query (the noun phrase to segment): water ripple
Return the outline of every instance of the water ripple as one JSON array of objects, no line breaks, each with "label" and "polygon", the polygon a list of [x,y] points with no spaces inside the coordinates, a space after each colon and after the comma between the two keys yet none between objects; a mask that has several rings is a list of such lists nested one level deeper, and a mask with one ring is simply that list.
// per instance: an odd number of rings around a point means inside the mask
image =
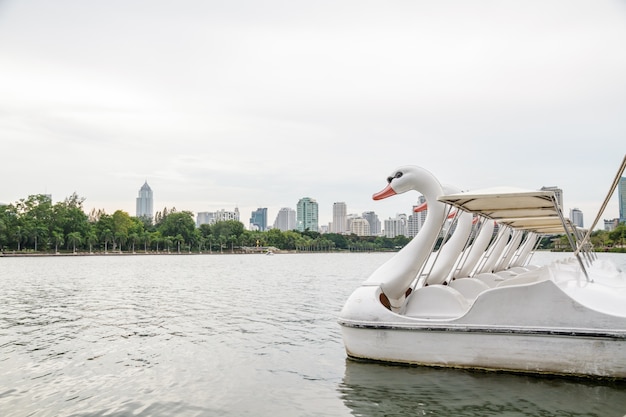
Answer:
[{"label": "water ripple", "polygon": [[[362,416],[413,414],[419,409],[430,415],[545,415],[571,412],[572,405],[555,403],[556,396],[578,397],[577,406],[602,401],[603,406],[587,407],[589,416],[601,409],[606,417],[626,408],[626,389],[609,386],[547,384],[542,380],[513,377],[486,384],[484,378],[469,377],[464,373],[422,373],[414,379],[414,370],[404,368],[380,369],[369,364],[347,364],[336,316],[349,293],[389,256],[384,254],[328,255],[306,254],[267,257],[248,255],[1,258],[0,303],[0,409],[3,417],[128,416]],[[538,386],[532,397],[519,394],[529,384]],[[451,397],[457,402],[453,408],[448,401]]]}]

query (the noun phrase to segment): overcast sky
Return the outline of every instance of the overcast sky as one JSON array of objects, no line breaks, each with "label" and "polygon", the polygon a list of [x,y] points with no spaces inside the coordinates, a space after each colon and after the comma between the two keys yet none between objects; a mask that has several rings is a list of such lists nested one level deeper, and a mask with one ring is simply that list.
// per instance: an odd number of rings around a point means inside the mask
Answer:
[{"label": "overcast sky", "polygon": [[[581,208],[587,228],[598,211],[626,151],[626,1],[532,1],[360,0],[300,1],[18,0],[0,0],[0,202],[11,203],[33,194],[50,193],[56,203],[75,192],[86,199],[85,209],[123,210],[135,216],[135,197],[146,179],[153,190],[155,211],[165,207],[196,212],[238,208],[246,226],[252,210],[267,206],[270,225],[281,207],[295,208],[300,197],[318,200],[321,225],[331,221],[333,202],[346,201],[349,213],[377,212],[381,221],[409,211],[417,192],[376,202],[370,197],[386,185],[385,179],[398,165],[421,165],[443,182],[467,189],[506,185],[533,189],[556,185],[564,190],[564,209]],[[617,195],[613,197],[603,218],[618,217]]]}]

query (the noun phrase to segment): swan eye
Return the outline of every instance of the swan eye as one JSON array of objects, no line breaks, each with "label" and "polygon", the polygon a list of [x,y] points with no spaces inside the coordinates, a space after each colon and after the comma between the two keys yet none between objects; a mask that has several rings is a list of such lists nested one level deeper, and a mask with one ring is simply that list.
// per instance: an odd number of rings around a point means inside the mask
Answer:
[{"label": "swan eye", "polygon": [[387,178],[387,182],[390,183],[391,183],[392,180],[395,179],[402,177],[403,173],[399,171],[397,172],[396,172],[394,176],[391,176]]}]

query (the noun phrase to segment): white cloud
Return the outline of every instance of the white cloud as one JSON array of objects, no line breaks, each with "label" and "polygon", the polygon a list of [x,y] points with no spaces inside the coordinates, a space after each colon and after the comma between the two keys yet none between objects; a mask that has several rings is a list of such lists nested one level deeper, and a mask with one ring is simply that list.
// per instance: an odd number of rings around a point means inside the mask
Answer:
[{"label": "white cloud", "polygon": [[[371,194],[381,188],[388,173],[398,165],[417,164],[432,170],[442,181],[469,188],[508,184],[531,188],[556,184],[565,190],[566,208],[579,207],[591,219],[592,202],[600,203],[624,153],[626,98],[626,55],[621,53],[626,35],[626,5],[617,1],[582,2],[418,1],[273,2],[153,1],[96,3],[65,0],[57,2],[3,2],[0,8],[0,135],[3,139],[1,175],[18,175],[0,191],[0,201],[13,201],[46,188],[61,198],[75,191],[94,204],[133,211],[137,191],[146,178],[155,191],[156,204],[198,211],[219,204],[239,205],[244,219],[258,207],[292,208],[303,195],[318,199],[325,223],[329,219],[333,201],[346,201],[350,212],[376,210],[383,219],[405,211],[416,196],[380,202],[371,202]],[[617,217],[616,204],[611,204],[607,217]]]}]

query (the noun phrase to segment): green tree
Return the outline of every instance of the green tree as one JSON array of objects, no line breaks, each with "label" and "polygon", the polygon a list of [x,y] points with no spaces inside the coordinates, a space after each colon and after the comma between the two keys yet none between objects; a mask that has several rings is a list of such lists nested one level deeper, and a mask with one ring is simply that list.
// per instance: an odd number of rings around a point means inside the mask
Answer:
[{"label": "green tree", "polygon": [[97,243],[98,241],[95,229],[94,227],[90,227],[86,235],[85,236],[85,243],[87,243],[89,247],[89,253],[93,253],[93,244]]},{"label": "green tree", "polygon": [[335,247],[339,249],[347,249],[348,247],[348,241],[344,235],[335,233],[330,233],[326,235],[325,236],[324,234],[325,238],[333,242],[334,246]]},{"label": "green tree", "polygon": [[287,240],[285,234],[281,230],[277,229],[271,229],[266,232],[267,246],[272,246],[277,248],[284,249],[286,245]]},{"label": "green tree", "polygon": [[172,238],[169,236],[165,236],[162,240],[165,248],[168,253],[170,252],[170,248],[172,245]]},{"label": "green tree", "polygon": [[152,234],[149,231],[145,230],[141,233],[140,237],[144,244],[144,252],[147,253],[148,251],[148,246],[150,245],[151,241]]},{"label": "green tree", "polygon": [[163,217],[157,228],[163,236],[173,238],[180,234],[185,242],[189,241],[193,235],[195,228],[195,222],[193,218],[193,213],[186,211],[170,213]]},{"label": "green tree", "polygon": [[82,237],[80,233],[78,232],[72,232],[68,233],[67,238],[68,244],[72,245],[73,249],[73,253],[76,253],[76,244],[80,245],[82,242]]},{"label": "green tree", "polygon": [[621,222],[614,230],[610,231],[608,235],[610,240],[612,241],[614,246],[618,246],[623,248],[626,240],[626,224]]},{"label": "green tree", "polygon": [[58,247],[64,244],[65,239],[64,238],[63,232],[59,230],[56,230],[52,232],[52,237],[55,247],[55,253],[58,253]]},{"label": "green tree", "polygon": [[241,222],[234,220],[230,220],[226,221],[220,221],[215,223],[211,228],[212,234],[217,237],[224,237],[227,241],[231,236],[235,236],[238,240],[244,231],[244,226]]},{"label": "green tree", "polygon": [[172,238],[173,242],[176,243],[177,247],[177,253],[179,253],[180,255],[181,249],[181,243],[182,245],[185,241],[183,236],[181,235],[183,234],[178,234]]},{"label": "green tree", "polygon": [[120,210],[116,210],[112,216],[112,222],[113,226],[112,230],[114,238],[114,245],[113,250],[117,249],[116,248],[116,243],[119,243],[120,249],[121,250],[124,243],[128,240],[130,231],[134,225],[133,221],[127,212]]},{"label": "green tree", "polygon": [[150,240],[156,244],[156,251],[158,254],[159,250],[159,245],[163,240],[163,238],[160,231],[155,231],[150,234]]},{"label": "green tree", "polygon": [[196,245],[199,253],[201,253],[204,242],[204,239],[199,229],[194,229],[192,236],[189,242],[190,243],[189,247],[191,252],[192,245]]}]

